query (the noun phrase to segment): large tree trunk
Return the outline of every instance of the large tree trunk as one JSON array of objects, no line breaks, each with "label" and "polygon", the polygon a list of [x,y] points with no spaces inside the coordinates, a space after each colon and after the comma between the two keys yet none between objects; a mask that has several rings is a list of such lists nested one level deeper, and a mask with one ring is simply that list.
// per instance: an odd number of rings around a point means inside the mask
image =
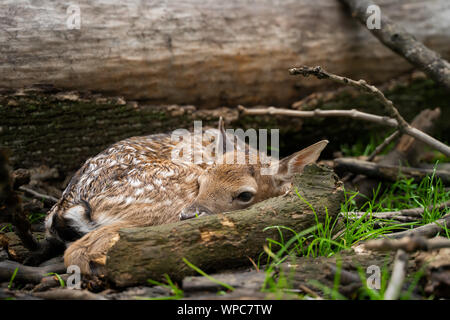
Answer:
[{"label": "large tree trunk", "polygon": [[[267,237],[279,241],[281,231],[286,242],[295,235],[290,231],[274,228],[265,230],[266,227],[283,226],[291,229],[299,233],[316,224],[316,219],[323,222],[326,214],[333,220],[340,211],[340,204],[343,200],[343,189],[331,170],[309,165],[302,174],[295,179],[294,186],[302,196],[300,197],[293,190],[288,194],[261,202],[247,209],[225,214],[214,215],[202,218],[196,218],[182,222],[151,227],[124,229],[120,231],[120,238],[108,253],[106,265],[108,278],[118,286],[129,286],[135,284],[146,283],[146,279],[161,280],[163,275],[168,274],[173,280],[179,280],[188,275],[196,274],[196,271],[183,262],[183,257],[205,272],[221,270],[239,266],[250,265],[250,258],[257,262],[259,254],[264,252],[263,246],[268,245]],[[275,253],[280,249],[275,245],[271,247]]]},{"label": "large tree trunk", "polygon": [[[4,0],[0,6],[0,88],[20,88],[34,84],[51,84],[65,89],[92,90],[117,95],[124,95],[128,99],[143,99],[158,103],[194,104],[208,107],[261,104],[285,106],[301,96],[314,90],[328,88],[331,84],[315,80],[299,80],[288,75],[287,69],[295,65],[320,65],[336,73],[355,78],[365,77],[370,83],[384,81],[412,69],[410,65],[374,39],[366,29],[351,19],[337,0],[259,0],[236,0],[106,1],[78,0],[81,22],[80,29],[69,29],[67,25],[70,15],[67,11],[69,3],[52,0],[42,0],[37,4],[24,0]],[[450,8],[448,0],[379,0],[382,10],[428,46],[450,59]]]}]

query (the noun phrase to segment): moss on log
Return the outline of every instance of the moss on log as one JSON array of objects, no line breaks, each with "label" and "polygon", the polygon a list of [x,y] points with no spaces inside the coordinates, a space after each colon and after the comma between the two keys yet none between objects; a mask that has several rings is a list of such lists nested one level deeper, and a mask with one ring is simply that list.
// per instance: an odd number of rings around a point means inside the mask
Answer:
[{"label": "moss on log", "polygon": [[[272,198],[254,205],[244,210],[198,218],[171,224],[149,227],[124,229],[120,231],[120,238],[108,253],[106,267],[108,279],[118,286],[127,286],[143,283],[148,279],[161,280],[164,274],[168,274],[172,279],[180,280],[186,276],[197,273],[182,261],[185,258],[206,272],[212,272],[251,264],[249,258],[258,259],[268,238],[280,240],[280,235],[277,229],[264,229],[271,226],[285,226],[299,232],[315,225],[317,219],[322,222],[326,213],[333,219],[340,210],[340,204],[344,197],[340,182],[330,169],[313,165],[307,167],[302,175],[296,177],[292,189],[297,189],[302,198],[293,190],[283,196]],[[282,230],[285,239],[292,237],[292,232]]]}]

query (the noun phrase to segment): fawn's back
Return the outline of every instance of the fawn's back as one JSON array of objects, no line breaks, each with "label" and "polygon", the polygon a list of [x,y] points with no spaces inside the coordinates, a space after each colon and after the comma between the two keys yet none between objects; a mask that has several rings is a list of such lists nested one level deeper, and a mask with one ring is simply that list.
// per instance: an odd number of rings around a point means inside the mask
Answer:
[{"label": "fawn's back", "polygon": [[[293,174],[302,170],[305,165],[316,160],[327,143],[325,140],[320,142],[277,162],[279,169],[275,175],[262,175],[260,170],[263,165],[259,162],[252,164],[247,163],[241,164],[225,161],[213,162],[206,151],[207,141],[194,141],[192,152],[200,152],[207,160],[201,163],[196,163],[173,158],[173,149],[180,144],[173,141],[169,134],[159,134],[142,137],[135,137],[120,141],[86,162],[76,173],[65,190],[62,197],[47,216],[46,225],[48,234],[64,241],[73,241],[100,227],[124,221],[131,226],[146,226],[167,223],[199,216],[245,208],[256,202],[281,194],[290,186],[290,178]],[[230,135],[224,132],[223,123],[216,132],[223,144],[230,143]],[[233,149],[233,153],[226,152],[222,156],[223,160],[245,151]]]}]

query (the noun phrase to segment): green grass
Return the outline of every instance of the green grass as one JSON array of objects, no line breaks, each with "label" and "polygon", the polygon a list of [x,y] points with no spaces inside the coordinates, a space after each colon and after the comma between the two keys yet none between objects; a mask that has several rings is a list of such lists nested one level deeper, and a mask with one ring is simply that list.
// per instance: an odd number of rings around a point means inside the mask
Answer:
[{"label": "green grass", "polygon": [[136,297],[137,299],[144,300],[176,300],[181,299],[184,297],[184,293],[182,289],[181,289],[173,282],[169,276],[169,275],[165,274],[166,282],[168,283],[164,283],[150,279],[147,280],[148,284],[160,286],[166,288],[170,290],[172,294],[171,296],[167,296],[151,298],[143,297]]},{"label": "green grass", "polygon": [[[373,196],[360,207],[356,206],[355,198],[358,194],[345,191],[345,200],[341,207],[344,217],[331,219],[327,211],[323,222],[318,221],[315,209],[297,192],[298,196],[312,209],[316,218],[316,226],[297,234],[294,230],[279,226],[268,227],[264,230],[276,228],[279,232],[279,241],[271,238],[267,239],[268,245],[258,261],[266,262],[265,270],[267,274],[262,291],[275,292],[282,292],[289,288],[289,276],[275,272],[279,264],[289,258],[293,259],[297,256],[316,257],[321,256],[330,257],[357,244],[362,241],[375,238],[383,234],[408,229],[433,222],[445,215],[448,210],[425,210],[422,218],[415,222],[399,223],[393,220],[379,219],[372,216],[372,212],[380,212],[393,211],[411,208],[435,206],[450,200],[450,190],[446,190],[440,180],[433,175],[425,177],[421,182],[416,182],[412,179],[401,179],[390,185],[379,185]],[[360,275],[364,285],[358,297],[362,299],[382,299],[386,288],[388,276],[387,266],[384,267],[382,276],[383,282],[379,291],[368,288],[362,270],[360,270]],[[337,290],[339,282],[340,270],[339,261],[338,268],[333,288],[327,288],[322,284],[313,281],[311,284],[321,290],[328,299],[344,299]],[[401,296],[402,300],[408,298],[424,272],[420,271],[413,277],[409,290]],[[345,214],[353,211],[366,212],[363,216],[357,219]],[[287,242],[282,232],[282,231],[294,234]],[[450,237],[450,231],[445,227],[441,236]],[[335,234],[342,229],[338,236]],[[338,219],[344,222],[338,223]]]},{"label": "green grass", "polygon": [[8,289],[11,289],[13,285],[14,280],[17,274],[19,268],[18,267],[16,268],[15,269],[11,277],[8,285]]},{"label": "green grass", "polygon": [[52,276],[52,275],[56,277],[60,284],[60,287],[63,288],[65,287],[65,282],[59,274],[54,272],[49,272],[51,273],[47,273],[46,276]]},{"label": "green grass", "polygon": [[230,291],[234,291],[235,289],[235,288],[229,285],[214,278],[206,273],[196,266],[190,262],[185,258],[183,258],[183,261],[191,268],[197,272],[201,275],[205,277],[211,281],[225,288]]},{"label": "green grass", "polygon": [[32,224],[44,221],[45,217],[46,217],[47,213],[43,212],[38,212],[36,213],[32,213],[28,215],[28,218],[31,224]]},{"label": "green grass", "polygon": [[[304,298],[303,294],[298,294],[291,286],[294,269],[288,272],[281,270],[280,265],[288,260],[295,265],[295,259],[300,256],[313,258],[321,256],[329,257],[336,256],[337,270],[331,289],[316,281],[311,281],[311,285],[322,291],[325,299],[347,299],[338,292],[340,281],[340,271],[342,266],[339,257],[339,253],[363,241],[375,238],[383,234],[404,230],[435,221],[443,216],[447,212],[435,210],[425,210],[422,218],[416,222],[404,223],[399,223],[393,220],[379,219],[372,216],[373,212],[382,212],[436,205],[450,200],[450,190],[446,190],[440,179],[432,175],[417,183],[410,179],[401,179],[390,185],[379,184],[372,197],[367,199],[365,203],[358,207],[355,201],[357,193],[345,191],[345,201],[341,205],[341,211],[344,215],[337,218],[330,217],[325,209],[325,220],[320,222],[317,216],[316,211],[297,191],[297,196],[303,200],[312,210],[316,219],[316,224],[308,229],[298,232],[285,226],[273,226],[267,227],[262,231],[276,230],[279,236],[277,239],[267,238],[267,243],[256,264],[256,268],[263,270],[266,276],[261,291],[274,294],[275,298],[283,299],[286,293],[295,294],[300,298]],[[358,271],[363,285],[355,298],[377,300],[383,299],[389,278],[388,266],[384,265],[382,269],[381,286],[380,290],[371,289],[367,285],[364,271],[360,267]],[[172,296],[151,299],[180,299],[184,297],[183,291],[166,276],[166,283],[148,280],[150,284],[163,286],[171,290]],[[231,286],[222,282],[209,275],[186,259],[182,259],[187,265],[201,275],[222,286],[225,290],[219,290],[217,294],[222,295],[235,289]],[[422,269],[409,278],[410,287],[401,295],[400,299],[409,299],[423,274]],[[361,217],[357,219],[345,214],[354,211],[366,213]],[[450,231],[446,229],[441,235],[450,238]]]}]

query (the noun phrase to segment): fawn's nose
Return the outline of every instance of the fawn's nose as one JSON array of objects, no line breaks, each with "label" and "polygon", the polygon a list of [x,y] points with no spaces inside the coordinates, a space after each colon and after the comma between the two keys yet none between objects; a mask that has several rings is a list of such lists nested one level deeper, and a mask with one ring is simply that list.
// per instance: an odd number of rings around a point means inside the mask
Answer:
[{"label": "fawn's nose", "polygon": [[212,212],[207,208],[203,206],[199,205],[192,205],[187,208],[183,209],[179,216],[180,220],[185,220],[197,217],[199,217],[212,214]]}]

